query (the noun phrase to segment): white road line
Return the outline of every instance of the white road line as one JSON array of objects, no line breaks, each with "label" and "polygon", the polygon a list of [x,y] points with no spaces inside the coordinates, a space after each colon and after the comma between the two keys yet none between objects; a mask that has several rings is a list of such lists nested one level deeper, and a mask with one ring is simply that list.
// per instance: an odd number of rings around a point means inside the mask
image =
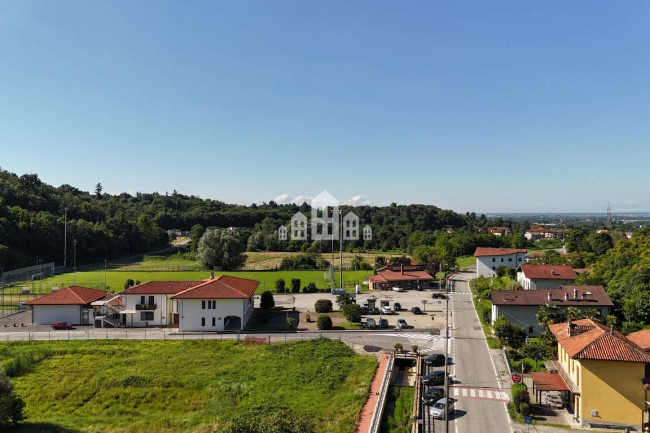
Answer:
[{"label": "white road line", "polygon": [[470,391],[471,397],[476,397],[476,391],[475,389],[471,389]]},{"label": "white road line", "polygon": [[486,395],[488,399],[493,399],[495,397],[493,393],[493,392],[488,390],[487,392],[486,390]]},{"label": "white road line", "polygon": [[468,390],[467,388],[463,388],[462,391],[462,396],[467,396]]},{"label": "white road line", "polygon": [[478,392],[478,396],[479,398],[483,398],[485,397],[484,395],[484,391],[479,389]]}]

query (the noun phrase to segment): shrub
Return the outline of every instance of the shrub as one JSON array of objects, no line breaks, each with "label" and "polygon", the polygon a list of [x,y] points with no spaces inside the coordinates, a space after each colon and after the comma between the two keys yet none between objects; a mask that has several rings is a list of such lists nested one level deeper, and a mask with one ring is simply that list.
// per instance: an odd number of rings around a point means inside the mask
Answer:
[{"label": "shrub", "polygon": [[124,288],[125,290],[134,285],[134,280],[132,279],[128,279],[125,281]]},{"label": "shrub", "polygon": [[320,299],[315,302],[314,307],[314,308],[317,313],[327,313],[332,311],[333,306],[331,301],[326,299]]},{"label": "shrub", "polygon": [[514,406],[518,411],[522,403],[530,404],[530,397],[528,393],[528,390],[526,385],[522,383],[518,384],[513,384],[511,388],[512,400]]},{"label": "shrub", "polygon": [[218,430],[222,433],[310,433],[314,432],[314,427],[307,421],[299,417],[288,410],[268,408],[255,408],[247,413],[239,415],[232,419],[224,429]]},{"label": "shrub", "polygon": [[24,418],[23,413],[24,403],[20,397],[15,392],[14,385],[4,372],[0,368],[0,426],[5,425],[12,425],[18,423]]},{"label": "shrub", "polygon": [[524,402],[525,403],[521,403],[519,407],[519,412],[522,416],[526,416],[530,415],[531,411],[530,405],[529,404]]},{"label": "shrub", "polygon": [[317,328],[320,330],[328,330],[332,328],[332,321],[329,315],[320,315],[317,320]]},{"label": "shrub", "polygon": [[266,291],[262,293],[260,300],[260,308],[264,310],[272,309],[275,305],[273,295],[271,291]]},{"label": "shrub", "polygon": [[524,422],[523,415],[519,414],[516,407],[512,401],[511,401],[507,403],[507,408],[508,414],[512,422],[522,423]]},{"label": "shrub", "polygon": [[519,361],[515,361],[511,363],[512,370],[517,372],[521,372],[522,366],[523,365],[524,372],[527,373],[534,370],[534,369],[536,365],[535,360],[529,358],[525,358]]},{"label": "shrub", "polygon": [[314,293],[318,292],[318,289],[315,283],[313,282],[309,282],[308,285],[303,288],[303,293]]},{"label": "shrub", "polygon": [[297,328],[297,322],[295,318],[291,317],[290,316],[287,320],[287,323],[290,329],[293,329]]},{"label": "shrub", "polygon": [[403,349],[403,345],[400,343],[395,343],[394,348],[395,351],[397,352],[401,352]]},{"label": "shrub", "polygon": [[298,278],[292,278],[291,281],[291,292],[294,293],[298,293],[300,290],[301,284],[301,280]]},{"label": "shrub", "polygon": [[349,293],[343,293],[345,294],[338,295],[336,299],[336,302],[341,310],[343,306],[354,303],[354,301],[350,295]]},{"label": "shrub", "polygon": [[526,334],[524,328],[510,323],[504,316],[499,316],[496,320],[493,326],[496,337],[500,339],[501,344],[509,344],[514,348],[520,348],[526,339]]},{"label": "shrub", "polygon": [[361,322],[361,307],[357,304],[348,304],[341,307],[341,312],[348,321],[349,322]]},{"label": "shrub", "polygon": [[412,352],[416,352],[417,354],[419,346],[417,345],[412,345],[411,348]]},{"label": "shrub", "polygon": [[278,279],[277,281],[276,279],[275,288],[277,293],[284,293],[285,291],[285,286],[286,284],[284,279]]}]

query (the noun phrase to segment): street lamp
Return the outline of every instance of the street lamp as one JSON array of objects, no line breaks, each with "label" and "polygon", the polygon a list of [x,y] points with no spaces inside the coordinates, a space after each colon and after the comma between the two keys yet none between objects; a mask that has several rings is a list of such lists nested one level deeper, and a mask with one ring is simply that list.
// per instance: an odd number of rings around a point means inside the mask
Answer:
[{"label": "street lamp", "polygon": [[67,215],[68,207],[65,207],[64,210],[64,261],[63,265],[65,270],[67,266]]},{"label": "street lamp", "polygon": [[76,284],[76,269],[77,271],[76,264],[76,256],[77,246],[77,242],[76,237],[74,240],[73,238],[73,243],[74,249],[73,247],[74,252],[73,261],[74,279],[74,284]]}]

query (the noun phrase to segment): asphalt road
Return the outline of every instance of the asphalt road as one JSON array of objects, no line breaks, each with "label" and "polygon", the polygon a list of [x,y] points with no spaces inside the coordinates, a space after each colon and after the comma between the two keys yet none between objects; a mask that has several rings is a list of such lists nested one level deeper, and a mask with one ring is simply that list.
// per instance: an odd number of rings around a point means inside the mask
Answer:
[{"label": "asphalt road", "polygon": [[[492,432],[507,433],[512,431],[506,409],[505,397],[509,390],[502,390],[498,372],[494,364],[477,315],[473,306],[468,280],[473,278],[474,273],[465,272],[454,276],[455,292],[450,298],[450,306],[453,327],[452,334],[451,355],[454,361],[450,372],[456,376],[450,391],[450,396],[457,399],[455,413],[450,419],[450,432]],[[445,431],[437,428],[436,433]]]}]

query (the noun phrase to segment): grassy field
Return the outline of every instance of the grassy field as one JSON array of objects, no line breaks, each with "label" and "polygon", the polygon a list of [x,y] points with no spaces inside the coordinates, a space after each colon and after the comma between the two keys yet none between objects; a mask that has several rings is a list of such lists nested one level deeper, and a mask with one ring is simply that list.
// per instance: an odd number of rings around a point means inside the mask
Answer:
[{"label": "grassy field", "polygon": [[[87,286],[93,288],[103,288],[104,278],[110,291],[117,292],[124,290],[124,282],[128,279],[141,282],[169,280],[183,281],[200,280],[209,278],[209,271],[165,272],[123,271],[109,271],[105,273],[100,271],[73,273],[63,274],[38,282],[22,283],[12,288],[8,288],[6,293],[19,293],[22,286],[30,287],[33,293],[49,293],[51,287],[66,287],[73,284]],[[266,290],[274,290],[276,280],[281,278],[285,280],[287,287],[290,287],[291,278],[300,278],[302,288],[310,282],[315,282],[318,288],[330,287],[331,283],[324,281],[324,271],[256,271],[217,272],[216,274],[229,275],[261,281],[257,293],[261,293]],[[372,271],[344,271],[343,277],[346,288],[353,289],[355,284],[361,284]]]},{"label": "grassy field", "polygon": [[467,256],[463,256],[457,257],[457,263],[458,267],[462,270],[466,270],[471,268],[475,268],[476,264],[476,258],[473,256],[469,255]]},{"label": "grassy field", "polygon": [[11,431],[24,432],[126,433],[217,432],[233,417],[256,413],[267,413],[274,408],[285,408],[298,418],[313,421],[317,433],[352,433],[376,366],[376,358],[358,355],[342,343],[328,340],[313,340],[268,346],[218,341],[160,341],[154,342],[92,341],[38,342],[0,344],[0,363],[13,378],[18,393],[26,402],[25,412],[27,419],[23,426]]},{"label": "grassy field", "polygon": [[[243,270],[260,270],[275,269],[279,267],[281,262],[284,257],[302,254],[297,252],[246,252],[247,260]],[[353,253],[343,252],[343,267],[349,266],[354,258],[359,255],[363,257],[368,264],[373,265],[376,256],[390,257],[396,254]],[[323,253],[322,256],[325,260],[332,261],[331,253]],[[334,265],[339,267],[339,255],[337,251],[335,254]]]}]

